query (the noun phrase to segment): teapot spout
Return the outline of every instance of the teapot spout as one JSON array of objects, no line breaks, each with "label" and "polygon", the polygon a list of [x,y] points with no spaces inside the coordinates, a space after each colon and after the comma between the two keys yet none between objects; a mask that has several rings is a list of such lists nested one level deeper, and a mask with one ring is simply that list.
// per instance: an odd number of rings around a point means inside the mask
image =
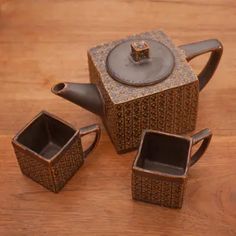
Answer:
[{"label": "teapot spout", "polygon": [[53,93],[64,98],[65,99],[78,105],[88,110],[93,113],[98,114],[96,115],[102,116],[104,115],[104,111],[103,100],[99,91],[96,85],[92,84],[73,83],[69,83],[65,82],[67,83],[59,83],[53,86],[51,90]]}]

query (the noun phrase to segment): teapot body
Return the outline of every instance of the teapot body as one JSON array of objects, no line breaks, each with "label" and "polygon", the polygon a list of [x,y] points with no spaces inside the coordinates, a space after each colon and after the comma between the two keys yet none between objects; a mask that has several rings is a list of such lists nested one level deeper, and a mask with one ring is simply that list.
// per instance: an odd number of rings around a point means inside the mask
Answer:
[{"label": "teapot body", "polygon": [[[184,52],[173,44],[169,38],[162,31],[154,31],[145,33],[134,35],[122,40],[114,41],[110,43],[100,45],[93,48],[88,51],[88,58],[90,77],[90,82],[97,86],[102,96],[104,104],[104,114],[101,118],[118,153],[124,153],[135,149],[138,147],[143,129],[152,129],[171,133],[180,134],[186,133],[194,130],[196,125],[198,105],[199,87],[199,81],[197,77],[193,72],[186,60]],[[117,81],[112,78],[107,71],[106,64],[106,59],[111,49],[122,42],[133,38],[142,40],[149,39],[156,40],[169,48],[174,56],[175,64],[172,72],[166,79],[159,83],[151,85],[137,87],[124,84]]]},{"label": "teapot body", "polygon": [[[88,59],[90,79],[91,83],[87,84],[73,83],[59,83],[52,87],[52,92],[57,95],[86,109],[101,117],[113,143],[118,153],[124,153],[137,148],[141,138],[141,134],[144,129],[151,129],[176,134],[184,134],[195,129],[197,117],[199,91],[203,89],[212,77],[218,65],[222,55],[223,47],[220,41],[216,39],[211,39],[184,45],[176,47],[170,39],[162,31],[153,31],[127,37],[127,38],[99,45],[88,50]],[[199,75],[195,75],[188,62],[195,57],[209,52],[211,53],[208,61]]]}]

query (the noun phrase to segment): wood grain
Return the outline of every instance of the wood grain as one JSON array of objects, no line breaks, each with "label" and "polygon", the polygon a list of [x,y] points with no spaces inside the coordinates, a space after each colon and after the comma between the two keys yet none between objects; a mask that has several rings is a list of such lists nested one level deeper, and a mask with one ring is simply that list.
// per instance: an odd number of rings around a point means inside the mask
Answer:
[{"label": "wood grain", "polygon": [[[36,0],[0,0],[0,80],[1,84],[0,105],[0,235],[176,235],[236,235],[236,158],[236,46],[236,2],[232,0],[188,0],[153,0],[147,1],[131,0],[109,1],[84,0],[80,1],[74,0]],[[117,155],[103,127],[100,145],[90,156],[84,165],[59,194],[51,193],[21,174],[10,142],[13,135],[27,122],[42,109],[49,111],[70,122],[78,128],[96,122],[101,122],[98,117],[57,97],[50,92],[50,88],[54,83],[62,81],[88,82],[87,49],[99,43],[121,38],[128,34],[162,28],[174,41],[177,45],[210,38],[218,38],[224,43],[224,56],[213,79],[200,95],[200,99],[197,130],[207,127],[211,128],[214,134],[212,142],[206,154],[199,163],[191,169],[182,210],[174,210],[131,200],[130,180],[132,163],[136,152],[129,153],[121,156]],[[208,57],[203,56],[192,61],[191,64],[196,72],[200,70]],[[88,138],[84,142],[85,146],[92,139]]]}]

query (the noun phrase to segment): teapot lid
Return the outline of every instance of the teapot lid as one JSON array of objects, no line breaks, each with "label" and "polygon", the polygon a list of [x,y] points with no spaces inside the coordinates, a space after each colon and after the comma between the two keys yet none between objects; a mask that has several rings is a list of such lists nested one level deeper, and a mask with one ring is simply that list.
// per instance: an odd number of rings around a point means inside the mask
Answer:
[{"label": "teapot lid", "polygon": [[107,57],[106,64],[107,70],[110,76],[114,79],[121,83],[137,87],[156,84],[167,78],[171,73],[174,67],[175,63],[174,55],[168,47],[158,41],[149,39],[143,40],[128,40],[117,45],[110,51]]}]

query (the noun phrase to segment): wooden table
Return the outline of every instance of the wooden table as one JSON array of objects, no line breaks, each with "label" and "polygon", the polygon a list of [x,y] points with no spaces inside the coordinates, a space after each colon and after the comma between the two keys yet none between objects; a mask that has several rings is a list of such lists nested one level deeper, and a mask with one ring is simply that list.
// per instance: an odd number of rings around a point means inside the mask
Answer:
[{"label": "wooden table", "polygon": [[[148,235],[236,235],[236,46],[236,1],[232,0],[146,1],[120,0],[121,1],[71,0],[48,1],[44,0],[1,0],[0,13],[0,79],[1,83],[0,104],[1,111],[0,130],[0,235]],[[161,27],[174,41],[177,45],[209,38],[218,38],[224,43],[224,54],[219,67],[213,79],[200,95],[197,130],[207,127],[211,128],[214,134],[212,142],[206,154],[199,163],[191,169],[187,186],[183,208],[178,211],[140,202],[133,201],[131,197],[131,168],[135,152],[119,156],[114,149],[103,126],[100,144],[83,166],[59,194],[53,194],[21,174],[11,144],[12,136],[39,112],[44,109],[70,122],[78,128],[96,122],[101,122],[98,117],[50,93],[51,85],[61,81],[88,82],[88,70],[86,50],[99,43],[121,38],[130,34],[151,30]],[[208,55],[195,59],[191,64],[196,72],[202,68]],[[91,138],[84,140],[84,145],[88,144]]]}]

